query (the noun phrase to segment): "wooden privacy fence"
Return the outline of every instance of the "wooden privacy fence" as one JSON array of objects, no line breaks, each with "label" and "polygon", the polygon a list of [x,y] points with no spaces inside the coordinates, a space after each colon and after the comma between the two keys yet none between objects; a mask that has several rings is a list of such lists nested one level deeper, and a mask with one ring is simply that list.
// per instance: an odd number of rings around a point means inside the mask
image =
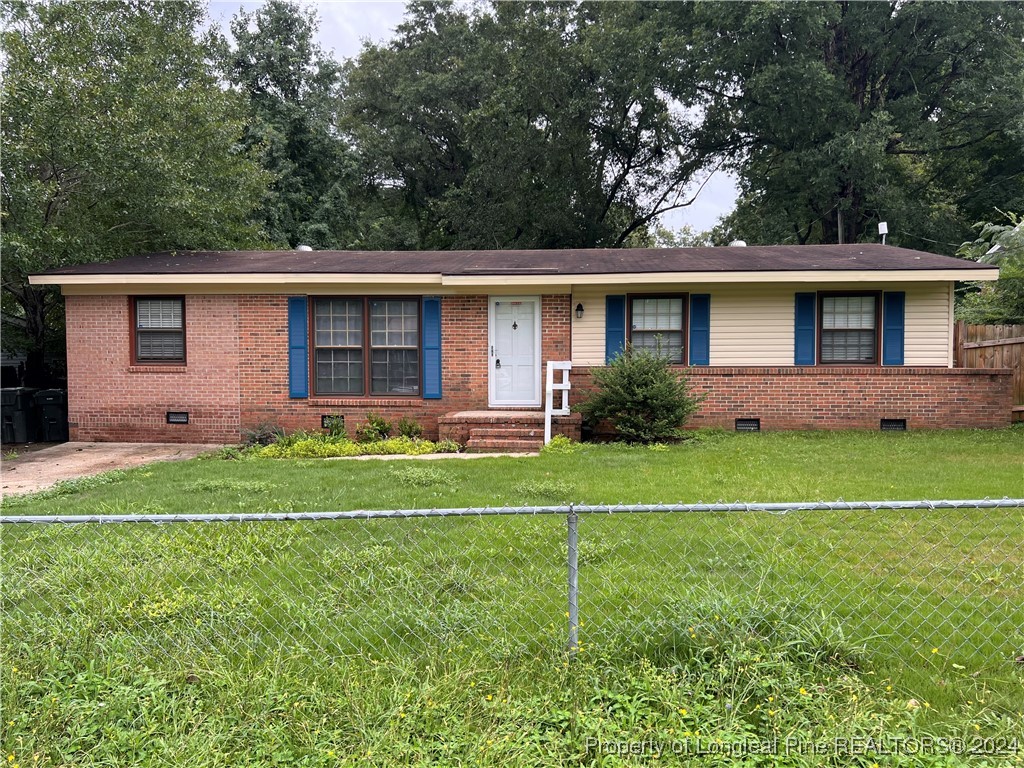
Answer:
[{"label": "wooden privacy fence", "polygon": [[1014,369],[1013,388],[1014,394],[1013,421],[1024,421],[1024,325],[970,325],[957,321],[954,334],[955,366],[959,368],[999,368]]}]

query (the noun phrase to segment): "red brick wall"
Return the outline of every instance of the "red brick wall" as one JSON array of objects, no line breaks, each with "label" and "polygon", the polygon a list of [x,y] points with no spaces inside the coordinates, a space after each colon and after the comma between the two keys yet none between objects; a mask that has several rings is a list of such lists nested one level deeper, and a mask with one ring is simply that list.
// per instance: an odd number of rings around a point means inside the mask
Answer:
[{"label": "red brick wall", "polygon": [[[438,436],[438,417],[459,410],[486,410],[488,399],[487,298],[479,295],[442,298],[443,399],[395,398],[288,398],[287,295],[186,296],[187,366],[131,366],[129,300],[123,296],[67,296],[69,388],[69,417],[72,439],[181,442],[237,442],[242,430],[267,421],[288,429],[320,429],[321,414],[343,415],[350,431],[361,424],[370,410],[393,420],[406,415],[422,424],[428,437]],[[847,428],[877,429],[880,417],[907,418],[909,427],[994,427],[1009,424],[1011,375],[1004,371],[918,368],[706,368],[691,374],[695,390],[710,393],[691,425],[732,427],[735,417],[761,417],[762,429]],[[566,295],[542,296],[542,360],[571,359],[571,298]],[[579,368],[573,371],[574,403],[589,380],[589,369]],[[164,415],[170,410],[190,412],[190,425],[168,425]]]},{"label": "red brick wall", "polygon": [[[1012,371],[1001,370],[957,369],[936,368],[820,367],[743,368],[691,368],[689,379],[695,394],[708,394],[697,413],[688,422],[687,427],[721,427],[733,430],[736,418],[760,418],[761,430],[820,429],[878,429],[881,418],[906,418],[908,429],[1002,427],[1010,424]],[[592,385],[589,368],[575,368],[572,375],[574,402],[578,402],[584,389]]]},{"label": "red brick wall", "polygon": [[272,423],[291,431],[297,429],[320,430],[322,414],[343,415],[350,433],[365,421],[366,414],[372,411],[394,421],[404,416],[421,423],[428,437],[437,437],[437,417],[452,411],[487,407],[487,298],[483,296],[448,297],[442,298],[442,400],[415,398],[318,397],[312,394],[307,400],[289,398],[287,347],[287,296],[240,296],[241,377],[241,422],[243,429],[263,423]]},{"label": "red brick wall", "polygon": [[[421,423],[428,438],[438,437],[438,417],[455,411],[488,409],[488,300],[485,295],[447,296],[442,298],[442,398],[435,400],[416,398],[311,397],[307,399],[289,399],[287,369],[287,296],[240,296],[241,371],[241,422],[243,429],[265,422],[277,424],[290,431],[296,429],[319,430],[323,414],[342,415],[350,433],[365,421],[366,414],[371,411],[391,420],[407,417]],[[542,359],[568,359],[571,339],[568,310],[570,299],[568,295],[542,296]]]},{"label": "red brick wall", "polygon": [[[127,296],[68,296],[66,300],[70,439],[75,440],[146,442],[236,442],[239,432],[238,303],[236,296],[187,296],[185,301],[187,366],[131,365],[131,318]],[[189,425],[167,425],[166,411],[189,411]]]},{"label": "red brick wall", "polygon": [[567,295],[547,295],[542,297],[541,311],[542,337],[542,398],[543,396],[543,379],[546,374],[546,364],[548,360],[559,361],[566,361],[571,360],[571,327],[572,313],[571,296]]}]

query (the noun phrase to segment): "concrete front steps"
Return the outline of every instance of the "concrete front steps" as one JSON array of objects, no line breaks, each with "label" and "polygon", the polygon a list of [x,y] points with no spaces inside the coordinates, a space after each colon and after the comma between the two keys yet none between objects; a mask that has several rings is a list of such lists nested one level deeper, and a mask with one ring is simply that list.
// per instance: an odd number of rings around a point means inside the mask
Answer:
[{"label": "concrete front steps", "polygon": [[[439,418],[439,434],[441,439],[453,440],[465,446],[468,452],[535,452],[543,446],[544,428],[544,411],[493,411],[467,411],[450,413]],[[581,420],[579,413],[552,418],[552,435],[563,434],[575,440],[580,440]]]}]

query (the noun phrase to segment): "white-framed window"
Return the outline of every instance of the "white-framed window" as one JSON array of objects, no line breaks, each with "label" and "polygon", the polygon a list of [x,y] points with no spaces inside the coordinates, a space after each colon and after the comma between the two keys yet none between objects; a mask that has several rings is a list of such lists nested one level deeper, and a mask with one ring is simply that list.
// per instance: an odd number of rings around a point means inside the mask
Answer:
[{"label": "white-framed window", "polygon": [[169,363],[184,364],[186,360],[185,335],[185,314],[183,297],[137,297],[132,301],[133,331],[133,361],[139,363]]}]

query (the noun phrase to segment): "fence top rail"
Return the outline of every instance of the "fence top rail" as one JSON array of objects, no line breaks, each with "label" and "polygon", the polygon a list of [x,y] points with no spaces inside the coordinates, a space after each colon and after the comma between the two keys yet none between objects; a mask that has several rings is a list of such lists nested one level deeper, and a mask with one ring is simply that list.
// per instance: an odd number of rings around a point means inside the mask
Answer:
[{"label": "fence top rail", "polygon": [[858,511],[1024,508],[1024,498],[1004,497],[966,500],[846,501],[841,499],[831,502],[731,502],[659,504],[627,504],[605,505],[571,504],[544,506],[453,508],[295,512],[180,514],[68,515],[0,515],[0,525],[48,524],[189,523],[288,521],[312,521],[327,520],[505,516],[662,513],[767,513]]}]

